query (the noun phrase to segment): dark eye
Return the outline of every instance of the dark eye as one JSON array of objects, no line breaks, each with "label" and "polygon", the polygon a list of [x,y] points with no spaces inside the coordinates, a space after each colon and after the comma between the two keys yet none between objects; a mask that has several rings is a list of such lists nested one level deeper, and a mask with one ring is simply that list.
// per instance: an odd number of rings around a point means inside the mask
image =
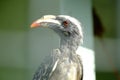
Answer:
[{"label": "dark eye", "polygon": [[69,23],[67,22],[69,21],[64,21],[62,24],[65,26],[63,27],[67,27]]}]

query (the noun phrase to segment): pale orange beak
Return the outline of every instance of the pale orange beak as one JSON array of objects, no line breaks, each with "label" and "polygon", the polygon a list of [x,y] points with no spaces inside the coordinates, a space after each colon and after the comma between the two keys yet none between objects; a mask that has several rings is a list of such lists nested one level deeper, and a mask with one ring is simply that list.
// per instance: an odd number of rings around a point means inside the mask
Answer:
[{"label": "pale orange beak", "polygon": [[40,25],[40,23],[33,22],[30,27],[33,28],[39,27]]}]

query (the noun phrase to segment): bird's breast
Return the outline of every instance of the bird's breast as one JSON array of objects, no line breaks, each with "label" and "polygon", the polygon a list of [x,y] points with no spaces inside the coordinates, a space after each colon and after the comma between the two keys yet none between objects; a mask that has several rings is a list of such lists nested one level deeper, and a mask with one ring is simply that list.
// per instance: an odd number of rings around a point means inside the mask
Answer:
[{"label": "bird's breast", "polygon": [[58,63],[55,70],[51,76],[50,80],[77,80],[77,63],[71,62],[73,61],[68,61],[68,59],[64,59],[64,60],[58,62]]}]

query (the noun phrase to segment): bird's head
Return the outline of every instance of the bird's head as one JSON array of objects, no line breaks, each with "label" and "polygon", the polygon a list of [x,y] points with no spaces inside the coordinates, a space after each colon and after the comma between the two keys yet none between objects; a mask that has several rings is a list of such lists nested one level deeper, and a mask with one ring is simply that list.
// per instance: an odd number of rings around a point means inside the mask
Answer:
[{"label": "bird's head", "polygon": [[60,15],[56,16],[52,15],[46,15],[41,18],[37,20],[31,24],[31,28],[42,27],[47,27],[54,30],[54,31],[60,35],[60,37],[67,37],[67,38],[71,37],[75,38],[73,37],[79,36],[82,42],[82,39],[83,35],[80,22],[76,19],[72,17],[65,15]]}]

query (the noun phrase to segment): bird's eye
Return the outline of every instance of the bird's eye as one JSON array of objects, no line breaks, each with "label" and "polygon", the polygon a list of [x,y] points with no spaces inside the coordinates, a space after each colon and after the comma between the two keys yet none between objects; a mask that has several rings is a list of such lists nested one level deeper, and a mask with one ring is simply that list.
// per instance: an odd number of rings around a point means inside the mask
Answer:
[{"label": "bird's eye", "polygon": [[67,27],[69,23],[67,22],[69,21],[64,21],[62,24],[65,26],[63,27]]}]

